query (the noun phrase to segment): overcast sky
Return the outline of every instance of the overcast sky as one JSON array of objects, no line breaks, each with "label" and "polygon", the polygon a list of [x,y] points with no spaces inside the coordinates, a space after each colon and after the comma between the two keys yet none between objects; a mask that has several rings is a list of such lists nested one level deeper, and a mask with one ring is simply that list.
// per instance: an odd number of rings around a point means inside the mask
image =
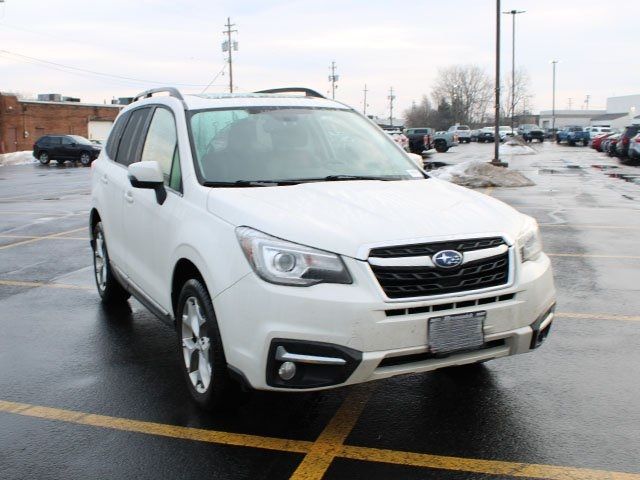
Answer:
[{"label": "overcast sky", "polygon": [[[110,0],[91,3],[85,0],[7,0],[0,4],[0,89],[33,93],[60,93],[96,102],[120,96],[130,96],[142,90],[162,84],[193,84],[182,89],[199,93],[225,65],[221,47],[223,25],[229,15],[237,26],[239,50],[234,58],[234,82],[240,91],[286,86],[306,86],[328,93],[329,62],[336,60],[340,77],[337,98],[361,110],[364,84],[369,88],[369,113],[388,115],[387,92],[392,85],[397,95],[396,108],[400,112],[429,92],[438,69],[454,64],[474,63],[494,75],[495,0],[428,0],[413,2],[326,0],[321,2],[280,0],[219,1],[187,0]],[[516,64],[525,68],[531,77],[534,109],[551,109],[551,59],[558,58],[557,108],[566,108],[571,96],[574,108],[581,108],[588,93],[591,108],[605,107],[606,96],[640,93],[640,66],[636,44],[640,2],[633,0],[502,0],[502,10],[527,10],[517,17]],[[509,74],[511,66],[511,16],[503,15],[503,74]],[[135,79],[126,80],[85,73],[12,56],[2,50],[68,66]],[[219,77],[208,91],[224,91],[229,78],[225,75]]]}]

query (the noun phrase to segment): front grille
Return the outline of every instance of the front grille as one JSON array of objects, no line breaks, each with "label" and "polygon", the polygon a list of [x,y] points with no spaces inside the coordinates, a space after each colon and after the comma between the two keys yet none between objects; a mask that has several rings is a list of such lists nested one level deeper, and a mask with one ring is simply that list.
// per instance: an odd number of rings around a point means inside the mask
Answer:
[{"label": "front grille", "polygon": [[[509,252],[499,255],[466,263],[459,267],[446,270],[435,267],[421,267],[379,266],[371,265],[372,270],[388,298],[401,298],[429,296],[488,288],[507,284],[509,275]],[[457,245],[463,242],[450,242]],[[436,251],[443,250],[439,246]],[[426,247],[430,247],[435,244],[430,244]]]},{"label": "front grille", "polygon": [[430,256],[442,250],[454,250],[462,253],[470,251],[496,247],[505,244],[503,237],[492,237],[477,239],[448,241],[442,242],[418,244],[375,248],[371,250],[369,255],[370,257],[387,258],[421,256]]}]

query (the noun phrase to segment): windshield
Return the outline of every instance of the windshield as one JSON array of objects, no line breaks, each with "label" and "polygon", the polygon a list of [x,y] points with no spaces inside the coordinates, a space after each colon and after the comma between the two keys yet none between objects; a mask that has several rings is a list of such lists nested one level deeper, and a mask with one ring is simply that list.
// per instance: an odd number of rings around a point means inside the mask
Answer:
[{"label": "windshield", "polygon": [[406,155],[397,147],[389,137],[369,122],[354,112],[347,110],[318,108],[248,107],[250,108],[205,110],[195,112],[190,119],[191,134],[197,167],[205,184],[210,183],[305,181],[344,179],[350,176],[389,180],[425,178]]}]

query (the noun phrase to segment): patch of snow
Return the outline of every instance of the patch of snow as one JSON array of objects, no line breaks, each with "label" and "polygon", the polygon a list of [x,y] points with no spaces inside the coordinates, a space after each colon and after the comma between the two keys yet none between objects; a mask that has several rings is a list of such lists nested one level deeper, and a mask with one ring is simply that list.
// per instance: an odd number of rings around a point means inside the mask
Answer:
[{"label": "patch of snow", "polygon": [[470,161],[438,169],[432,170],[428,173],[437,178],[457,184],[473,188],[492,187],[521,187],[534,185],[534,182],[519,172],[501,167],[497,167],[486,162],[476,161]]},{"label": "patch of snow", "polygon": [[7,165],[16,165],[27,164],[37,162],[37,159],[34,158],[32,151],[19,151],[21,152],[16,152],[4,154],[0,154],[0,166]]},{"label": "patch of snow", "polygon": [[499,147],[499,153],[505,155],[522,155],[537,154],[536,150],[527,145],[522,141],[516,138],[511,138]]}]

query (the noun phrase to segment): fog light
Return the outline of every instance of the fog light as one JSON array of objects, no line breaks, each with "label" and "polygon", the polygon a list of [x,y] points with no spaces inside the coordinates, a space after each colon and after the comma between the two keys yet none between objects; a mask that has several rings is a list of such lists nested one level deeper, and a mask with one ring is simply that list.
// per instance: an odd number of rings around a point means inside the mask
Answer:
[{"label": "fog light", "polygon": [[294,362],[287,361],[282,364],[279,369],[278,372],[279,377],[284,380],[291,380],[295,376],[296,372],[296,366]]}]

